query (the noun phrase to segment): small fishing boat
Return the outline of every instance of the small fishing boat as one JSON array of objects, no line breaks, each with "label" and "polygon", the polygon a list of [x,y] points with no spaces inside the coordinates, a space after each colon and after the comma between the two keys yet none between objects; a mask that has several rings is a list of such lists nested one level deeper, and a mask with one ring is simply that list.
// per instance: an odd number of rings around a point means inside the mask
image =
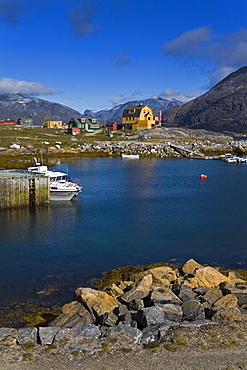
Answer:
[{"label": "small fishing boat", "polygon": [[124,159],[139,159],[139,155],[137,154],[123,154],[120,156]]},{"label": "small fishing boat", "polygon": [[67,174],[63,172],[53,171],[49,170],[47,166],[40,165],[40,163],[36,161],[36,166],[27,168],[27,172],[31,173],[42,174],[45,176],[49,177],[50,196],[50,200],[63,201],[69,201],[75,196],[82,190],[82,186],[77,182],[71,179]]}]

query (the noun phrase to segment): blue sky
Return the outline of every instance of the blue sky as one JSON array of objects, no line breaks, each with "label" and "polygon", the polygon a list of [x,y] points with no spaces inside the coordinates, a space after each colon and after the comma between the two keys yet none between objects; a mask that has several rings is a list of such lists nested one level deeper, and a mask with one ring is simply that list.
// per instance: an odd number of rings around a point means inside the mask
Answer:
[{"label": "blue sky", "polygon": [[0,54],[0,94],[9,93],[20,93],[64,104],[82,112],[86,109],[109,109],[115,105],[131,100],[142,99],[158,96],[169,99],[174,98],[185,102],[202,94],[231,72],[247,64],[247,0],[110,0],[0,0]]}]

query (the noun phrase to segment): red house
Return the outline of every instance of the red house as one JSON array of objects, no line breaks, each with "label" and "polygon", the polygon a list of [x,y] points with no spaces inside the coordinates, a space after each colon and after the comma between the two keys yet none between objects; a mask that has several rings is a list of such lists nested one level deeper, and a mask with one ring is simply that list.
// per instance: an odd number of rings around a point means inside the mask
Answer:
[{"label": "red house", "polygon": [[68,128],[68,134],[75,135],[79,135],[81,131],[80,132],[80,128],[74,127],[72,128]]},{"label": "red house", "polygon": [[108,122],[106,125],[106,129],[109,130],[114,131],[118,129],[118,124],[115,122]]}]

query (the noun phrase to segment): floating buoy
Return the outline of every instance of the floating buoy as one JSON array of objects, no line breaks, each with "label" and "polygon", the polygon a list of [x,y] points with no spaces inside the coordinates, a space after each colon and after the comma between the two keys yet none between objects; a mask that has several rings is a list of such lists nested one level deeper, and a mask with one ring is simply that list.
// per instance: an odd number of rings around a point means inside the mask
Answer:
[{"label": "floating buoy", "polygon": [[204,174],[201,174],[200,177],[202,179],[206,179],[208,176]]}]

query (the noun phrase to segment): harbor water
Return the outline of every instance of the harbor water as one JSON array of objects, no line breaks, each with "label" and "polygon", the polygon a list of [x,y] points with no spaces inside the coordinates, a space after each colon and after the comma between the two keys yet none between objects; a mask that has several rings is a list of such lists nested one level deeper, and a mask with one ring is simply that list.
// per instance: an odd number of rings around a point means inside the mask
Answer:
[{"label": "harbor water", "polygon": [[[99,277],[103,271],[129,265],[144,265],[157,262],[183,263],[191,257],[200,263],[217,264],[230,268],[246,268],[247,256],[247,201],[245,194],[247,179],[247,164],[226,163],[220,160],[168,159],[141,158],[137,160],[126,160],[118,158],[83,158],[70,160],[65,164],[59,164],[54,168],[68,173],[73,179],[79,179],[84,189],[72,202],[52,202],[51,206],[0,211],[0,228],[1,232],[0,251],[0,306],[3,308],[12,302],[16,304],[32,299],[36,300],[54,299],[59,305],[73,300],[73,290],[79,286],[85,286],[91,278]],[[199,178],[202,173],[207,175],[206,179]]]}]

